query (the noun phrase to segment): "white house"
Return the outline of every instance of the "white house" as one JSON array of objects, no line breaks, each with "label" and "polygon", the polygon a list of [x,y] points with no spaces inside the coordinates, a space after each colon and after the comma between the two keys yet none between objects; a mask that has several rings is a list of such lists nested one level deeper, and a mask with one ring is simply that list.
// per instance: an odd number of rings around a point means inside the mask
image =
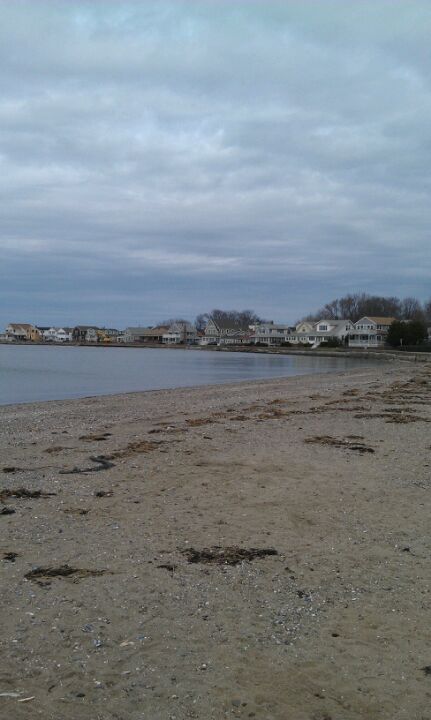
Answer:
[{"label": "white house", "polygon": [[280,345],[284,342],[289,342],[289,339],[292,328],[287,324],[276,324],[273,322],[266,322],[262,323],[259,323],[254,326],[254,333],[253,342],[261,344],[265,344],[269,346]]},{"label": "white house", "polygon": [[72,328],[66,328],[68,327],[64,328],[56,328],[55,339],[56,342],[72,342],[73,332]]},{"label": "white house", "polygon": [[194,344],[197,339],[197,331],[195,326],[188,322],[183,322],[179,321],[171,324],[168,330],[163,334],[162,339],[163,344]]},{"label": "white house", "polygon": [[366,316],[356,322],[352,331],[349,336],[349,347],[358,348],[366,348],[381,347],[385,345],[387,334],[390,326],[396,319],[389,317]]},{"label": "white house", "polygon": [[342,343],[346,343],[348,337],[354,326],[352,322],[348,319],[332,320],[322,319],[316,323],[304,322],[300,322],[290,334],[288,340],[292,344],[312,345],[313,347],[317,347],[329,341],[336,340]]}]

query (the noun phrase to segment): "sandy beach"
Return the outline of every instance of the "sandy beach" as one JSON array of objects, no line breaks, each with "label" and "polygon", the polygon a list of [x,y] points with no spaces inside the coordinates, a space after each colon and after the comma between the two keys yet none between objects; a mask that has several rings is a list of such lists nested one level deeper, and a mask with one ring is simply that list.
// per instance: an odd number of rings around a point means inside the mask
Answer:
[{"label": "sandy beach", "polygon": [[9,720],[164,720],[242,718],[265,720],[427,720],[431,717],[430,529],[431,363],[393,362],[342,373],[14,406],[0,407],[1,619],[0,717]]}]

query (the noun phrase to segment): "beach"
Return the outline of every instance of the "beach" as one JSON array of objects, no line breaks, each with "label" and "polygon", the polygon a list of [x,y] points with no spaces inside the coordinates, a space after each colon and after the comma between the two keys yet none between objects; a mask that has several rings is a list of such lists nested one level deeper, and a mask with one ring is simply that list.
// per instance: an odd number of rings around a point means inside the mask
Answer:
[{"label": "beach", "polygon": [[431,695],[430,528],[431,364],[394,361],[338,373],[0,407],[0,435],[2,616],[0,687],[0,718],[59,720],[166,720],[235,718],[265,720],[429,720]]}]

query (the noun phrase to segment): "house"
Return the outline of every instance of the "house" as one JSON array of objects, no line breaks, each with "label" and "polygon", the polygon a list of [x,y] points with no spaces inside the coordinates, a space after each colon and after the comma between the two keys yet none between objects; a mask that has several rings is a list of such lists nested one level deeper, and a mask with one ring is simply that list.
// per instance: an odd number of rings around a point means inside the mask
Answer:
[{"label": "house", "polygon": [[124,334],[124,342],[131,343],[162,343],[163,339],[163,335],[167,333],[169,329],[168,326],[158,326],[153,328],[147,327],[127,327]]},{"label": "house", "polygon": [[67,342],[71,342],[73,338],[73,329],[71,328],[65,327],[63,328],[56,328],[55,339],[56,342],[60,342],[62,343]]},{"label": "house", "polygon": [[124,343],[137,343],[142,342],[143,334],[147,328],[141,327],[127,327],[124,332]]},{"label": "house", "polygon": [[395,320],[395,318],[389,317],[366,316],[356,322],[349,336],[349,347],[360,348],[381,347],[385,345],[387,334],[390,326]]},{"label": "house", "polygon": [[270,322],[259,323],[254,326],[254,337],[253,339],[256,344],[264,344],[271,346],[280,345],[285,342],[289,342],[289,338],[292,328],[287,324],[275,324],[272,321]]},{"label": "house", "polygon": [[95,326],[79,325],[81,326],[75,326],[72,331],[72,338],[74,342],[91,343],[98,343],[98,337],[97,332],[99,328]]},{"label": "house", "polygon": [[304,335],[308,334],[313,333],[313,332],[315,328],[315,324],[311,322],[307,321],[301,321],[301,322],[297,324],[295,328],[295,332],[298,334],[304,334]]},{"label": "house", "polygon": [[48,328],[44,328],[40,327],[39,329],[42,333],[42,337],[45,342],[55,342],[56,340],[56,336],[57,328],[53,327]]},{"label": "house", "polygon": [[212,317],[210,317],[205,328],[204,335],[200,338],[199,343],[203,345],[244,344],[249,344],[253,339],[253,333],[250,327],[238,325],[229,320],[216,320]]},{"label": "house", "polygon": [[117,338],[120,332],[117,328],[104,328],[104,327],[97,330],[98,337],[100,342],[108,343],[117,342]]},{"label": "house", "polygon": [[350,333],[353,328],[353,323],[347,319],[332,320],[324,319],[316,323],[300,322],[292,332],[289,338],[289,342],[296,344],[311,345],[314,347],[318,347],[326,342],[335,340],[345,344]]},{"label": "house", "polygon": [[41,340],[44,341],[46,340],[46,333],[52,328],[50,328],[47,326],[36,326],[40,334]]},{"label": "house", "polygon": [[331,340],[336,340],[346,345],[350,333],[353,329],[353,323],[347,319],[329,320],[325,319],[315,323],[316,336],[315,343],[321,344]]},{"label": "house", "polygon": [[197,331],[195,326],[188,322],[182,322],[180,321],[172,323],[167,332],[162,335],[162,342],[165,344],[194,344],[197,339]]},{"label": "house", "polygon": [[10,340],[15,341],[26,341],[39,342],[41,339],[41,334],[37,327],[27,323],[10,323],[6,328],[6,334]]}]

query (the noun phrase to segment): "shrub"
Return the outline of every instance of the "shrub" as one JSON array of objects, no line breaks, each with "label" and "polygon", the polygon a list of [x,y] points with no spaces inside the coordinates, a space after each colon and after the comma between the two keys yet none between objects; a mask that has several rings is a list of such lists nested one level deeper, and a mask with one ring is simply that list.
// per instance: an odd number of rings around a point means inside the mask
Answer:
[{"label": "shrub", "polygon": [[422,321],[418,320],[406,321],[395,320],[390,326],[387,337],[387,343],[393,347],[416,345],[423,343],[427,338],[428,334],[426,324]]}]

